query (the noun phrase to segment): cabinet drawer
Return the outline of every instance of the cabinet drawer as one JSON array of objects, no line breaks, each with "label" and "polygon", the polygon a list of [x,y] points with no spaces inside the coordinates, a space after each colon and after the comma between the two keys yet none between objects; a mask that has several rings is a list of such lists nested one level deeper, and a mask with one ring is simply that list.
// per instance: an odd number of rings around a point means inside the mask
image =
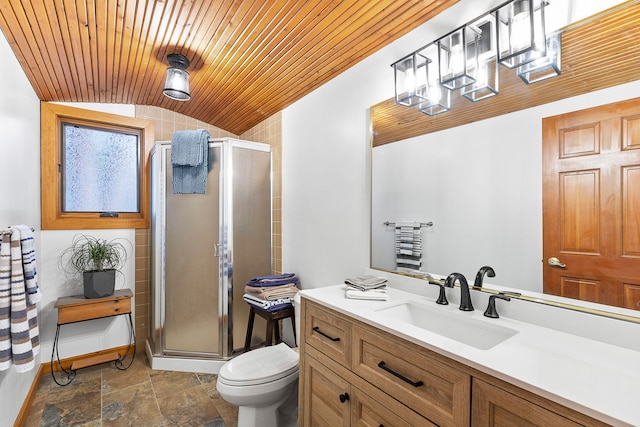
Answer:
[{"label": "cabinet drawer", "polygon": [[351,334],[351,323],[334,311],[329,309],[324,308],[307,300],[305,312],[305,325],[304,338],[307,345],[310,345],[339,363],[346,367],[350,367],[351,356],[350,352]]},{"label": "cabinet drawer", "polygon": [[436,424],[445,425],[468,426],[470,421],[471,376],[459,371],[448,365],[442,363],[424,349],[412,348],[396,337],[385,333],[374,333],[359,326],[353,326],[354,350],[352,368],[353,372]]},{"label": "cabinet drawer", "polygon": [[473,379],[473,425],[485,427],[509,425],[546,426],[569,427],[577,427],[581,425],[551,411],[536,405],[522,398],[480,380]]},{"label": "cabinet drawer", "polygon": [[351,425],[355,427],[383,426],[406,427],[422,426],[427,427],[436,426],[412,411],[406,408],[403,410],[402,417],[389,410],[387,406],[382,403],[375,400],[364,392],[355,387],[352,387],[351,406]]},{"label": "cabinet drawer", "polygon": [[93,302],[75,305],[58,306],[58,324],[63,324],[76,322],[130,313],[131,311],[131,298],[113,298],[115,299],[101,300],[97,300]]}]

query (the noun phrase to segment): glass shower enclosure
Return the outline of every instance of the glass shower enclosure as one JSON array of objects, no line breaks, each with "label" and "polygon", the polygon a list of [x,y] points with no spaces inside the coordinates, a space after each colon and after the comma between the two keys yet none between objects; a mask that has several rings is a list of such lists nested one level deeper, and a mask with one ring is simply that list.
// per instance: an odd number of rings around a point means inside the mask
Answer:
[{"label": "glass shower enclosure", "polygon": [[[269,145],[228,138],[209,141],[209,170],[207,178],[206,194],[172,194],[171,143],[157,142],[151,154],[152,181],[150,333],[146,349],[152,368],[216,373],[221,365],[243,347],[249,312],[248,304],[242,299],[245,283],[253,277],[271,274],[271,154]],[[260,339],[259,327],[254,338]]]}]

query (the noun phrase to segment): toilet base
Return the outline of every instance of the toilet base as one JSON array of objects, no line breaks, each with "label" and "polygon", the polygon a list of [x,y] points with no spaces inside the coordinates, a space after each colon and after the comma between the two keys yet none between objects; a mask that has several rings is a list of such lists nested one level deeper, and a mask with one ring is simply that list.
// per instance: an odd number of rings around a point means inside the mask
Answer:
[{"label": "toilet base", "polygon": [[251,406],[240,406],[238,413],[238,427],[298,427],[298,379],[295,386],[289,387],[290,393],[277,402],[271,405],[259,407]]}]

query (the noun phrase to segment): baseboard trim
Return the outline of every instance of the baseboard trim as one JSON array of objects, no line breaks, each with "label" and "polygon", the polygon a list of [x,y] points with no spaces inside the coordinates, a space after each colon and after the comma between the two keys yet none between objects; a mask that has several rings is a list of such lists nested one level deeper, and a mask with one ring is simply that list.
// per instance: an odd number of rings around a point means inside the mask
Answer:
[{"label": "baseboard trim", "polygon": [[[52,371],[50,361],[42,362],[41,363],[27,395],[24,401],[13,427],[23,427],[26,423],[30,409],[35,398],[36,393],[41,382],[45,375],[49,375]],[[96,357],[115,352],[126,356],[134,353],[135,349],[133,346],[126,345],[119,347],[113,348],[77,356],[61,360],[60,363],[65,369],[69,369],[74,362],[80,362],[87,359],[91,359]],[[57,373],[62,370],[58,364],[54,362],[54,369]]]}]

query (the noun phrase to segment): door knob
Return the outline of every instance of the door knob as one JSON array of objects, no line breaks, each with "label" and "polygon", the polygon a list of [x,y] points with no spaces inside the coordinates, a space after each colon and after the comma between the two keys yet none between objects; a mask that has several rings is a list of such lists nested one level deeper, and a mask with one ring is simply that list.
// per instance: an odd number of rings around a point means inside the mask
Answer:
[{"label": "door knob", "polygon": [[548,259],[548,264],[553,267],[555,267],[566,268],[566,264],[560,262],[560,260],[556,257],[552,257]]}]

